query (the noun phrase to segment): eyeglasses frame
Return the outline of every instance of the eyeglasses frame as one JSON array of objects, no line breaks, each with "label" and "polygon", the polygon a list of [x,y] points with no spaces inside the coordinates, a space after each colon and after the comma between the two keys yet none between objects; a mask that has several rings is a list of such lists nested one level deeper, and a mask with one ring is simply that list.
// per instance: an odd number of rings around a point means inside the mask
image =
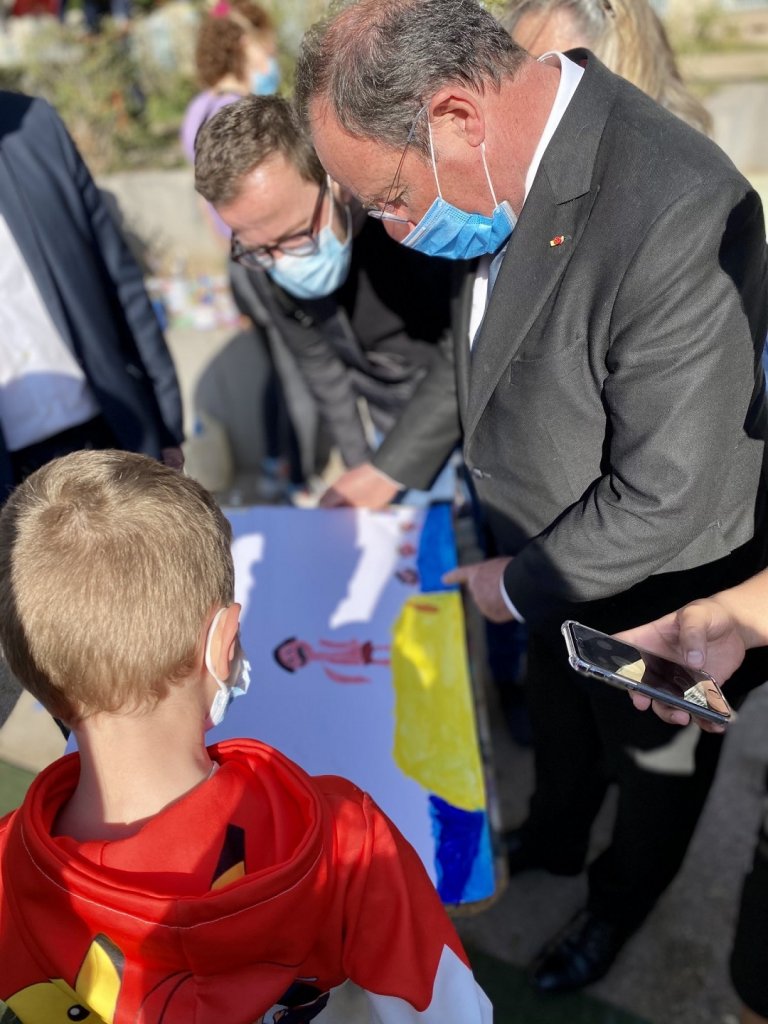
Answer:
[{"label": "eyeglasses frame", "polygon": [[[247,248],[242,245],[233,231],[231,237],[230,256],[233,261],[252,269],[270,270],[275,264],[274,254],[293,255],[299,258],[314,255],[318,250],[319,221],[325,196],[330,191],[327,176],[319,186],[319,192],[308,229],[287,237],[274,244]],[[310,246],[306,252],[297,252],[283,248],[287,243],[295,241],[306,238]]]},{"label": "eyeglasses frame", "polygon": [[409,218],[399,216],[388,212],[386,208],[390,205],[392,197],[396,192],[406,156],[414,138],[419,118],[428,108],[428,104],[424,104],[419,110],[415,116],[396,169],[395,175],[388,191],[386,200],[381,209],[370,209],[366,210],[367,215],[374,219],[395,223],[404,224],[411,223]]}]

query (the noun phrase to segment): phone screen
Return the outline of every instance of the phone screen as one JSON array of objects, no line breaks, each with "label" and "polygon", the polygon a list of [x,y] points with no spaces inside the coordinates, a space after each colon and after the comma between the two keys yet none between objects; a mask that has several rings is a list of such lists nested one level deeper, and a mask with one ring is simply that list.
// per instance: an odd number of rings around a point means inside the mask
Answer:
[{"label": "phone screen", "polygon": [[663,695],[667,695],[727,717],[730,716],[730,708],[718,687],[711,677],[619,640],[575,623],[570,623],[570,631],[579,659],[604,671],[612,673],[622,678]]}]

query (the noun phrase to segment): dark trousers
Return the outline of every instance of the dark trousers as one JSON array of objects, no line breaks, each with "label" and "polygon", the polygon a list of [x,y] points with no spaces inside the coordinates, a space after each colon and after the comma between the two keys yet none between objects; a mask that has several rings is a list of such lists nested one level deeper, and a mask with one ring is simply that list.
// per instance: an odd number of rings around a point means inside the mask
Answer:
[{"label": "dark trousers", "polygon": [[83,424],[68,429],[25,448],[9,453],[15,484],[19,484],[34,471],[56,458],[79,450],[115,448],[119,446],[108,424],[100,415]]},{"label": "dark trousers", "polygon": [[[618,787],[618,809],[610,845],[589,867],[589,908],[632,932],[648,914],[681,865],[714,777],[723,738],[691,727],[688,733],[662,722],[652,712],[638,713],[625,693],[598,681],[581,677],[569,667],[559,630],[530,633],[527,682],[537,781],[524,831],[546,866],[554,872],[576,873],[584,865],[592,825],[610,783]],[[584,624],[610,633],[658,617],[694,599],[736,584],[766,565],[768,532],[762,522],[754,540],[725,559],[691,571],[654,577],[612,600],[582,606],[572,615]],[[747,693],[768,678],[765,651],[752,651],[725,687],[732,704],[738,705]]]}]

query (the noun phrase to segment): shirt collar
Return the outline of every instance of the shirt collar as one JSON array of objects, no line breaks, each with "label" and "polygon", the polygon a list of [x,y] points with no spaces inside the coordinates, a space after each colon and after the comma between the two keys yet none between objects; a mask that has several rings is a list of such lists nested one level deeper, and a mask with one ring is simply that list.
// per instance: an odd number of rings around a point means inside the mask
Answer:
[{"label": "shirt collar", "polygon": [[545,152],[584,74],[584,69],[560,52],[551,51],[542,55],[538,60],[554,66],[559,63],[561,72],[557,93],[542,135],[537,146],[526,176],[525,189],[525,198],[527,199]]}]

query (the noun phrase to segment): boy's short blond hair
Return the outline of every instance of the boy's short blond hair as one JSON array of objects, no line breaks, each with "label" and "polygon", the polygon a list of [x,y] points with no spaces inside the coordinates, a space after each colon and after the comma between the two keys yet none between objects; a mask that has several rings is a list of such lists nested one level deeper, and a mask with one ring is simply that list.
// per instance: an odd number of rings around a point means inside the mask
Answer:
[{"label": "boy's short blond hair", "polygon": [[97,712],[117,713],[149,706],[166,695],[170,686],[189,673],[200,655],[202,630],[213,609],[233,602],[234,586],[230,525],[209,493],[197,483],[147,457],[119,451],[82,451],[60,458],[37,471],[17,488],[0,514],[0,642],[10,668],[23,684],[55,716],[69,723]]}]

